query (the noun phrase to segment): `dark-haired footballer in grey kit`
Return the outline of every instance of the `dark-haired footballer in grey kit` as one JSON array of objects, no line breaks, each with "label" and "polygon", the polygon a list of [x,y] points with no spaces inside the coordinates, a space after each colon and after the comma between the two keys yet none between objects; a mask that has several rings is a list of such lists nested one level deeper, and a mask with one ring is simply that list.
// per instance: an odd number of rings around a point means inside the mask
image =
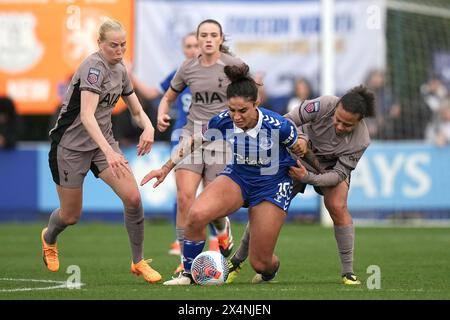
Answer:
[{"label": "dark-haired footballer in grey kit", "polygon": [[[333,96],[323,96],[316,99],[304,101],[285,116],[298,127],[299,137],[305,141],[316,156],[320,166],[323,170],[319,172],[302,158],[297,161],[298,167],[291,167],[290,176],[296,180],[294,184],[294,194],[299,192],[303,193],[307,183],[313,185],[318,193],[324,196],[325,205],[329,212],[334,224],[335,236],[342,266],[342,280],[345,285],[360,284],[353,271],[354,228],[351,216],[347,208],[347,200],[351,173],[356,167],[358,162],[370,143],[369,133],[363,118],[367,116],[372,116],[374,112],[374,96],[365,88],[360,86],[352,89],[341,98]],[[229,276],[228,283],[232,283],[239,272],[241,264],[247,257],[249,233],[247,228],[239,247],[229,262],[232,271]],[[256,275],[252,282],[261,282],[260,276]]]},{"label": "dark-haired footballer in grey kit", "polygon": [[137,147],[138,155],[145,155],[150,151],[154,138],[154,129],[137,98],[127,74],[126,68],[122,61],[123,55],[126,49],[126,33],[119,21],[107,19],[100,26],[98,43],[99,51],[88,56],[81,64],[74,75],[66,95],[55,127],[50,131],[51,147],[49,154],[49,163],[60,201],[60,207],[52,212],[48,225],[41,233],[43,260],[49,270],[55,272],[59,269],[58,249],[56,243],[58,235],[68,226],[77,223],[81,216],[82,204],[83,181],[89,170],[111,187],[123,202],[125,223],[129,238],[132,256],[131,271],[137,275],[142,275],[147,282],[153,283],[161,280],[161,275],[150,267],[147,260],[143,259],[144,225],[144,214],[140,195],[135,178],[113,136],[111,118],[112,110],[121,96],[125,100],[136,123],[143,130]]}]

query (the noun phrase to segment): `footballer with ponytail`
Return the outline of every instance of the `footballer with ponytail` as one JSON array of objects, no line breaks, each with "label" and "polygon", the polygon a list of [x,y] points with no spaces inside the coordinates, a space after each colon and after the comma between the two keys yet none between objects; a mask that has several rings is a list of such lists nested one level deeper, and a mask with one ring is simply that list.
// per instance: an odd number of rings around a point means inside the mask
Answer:
[{"label": "footballer with ponytail", "polygon": [[[177,278],[165,282],[164,285],[190,285],[194,283],[191,273],[192,261],[202,252],[205,241],[204,229],[210,221],[228,216],[242,207],[249,208],[249,225],[248,230],[252,235],[249,240],[249,248],[248,257],[255,272],[261,276],[262,281],[271,281],[276,275],[280,265],[279,259],[273,252],[289,206],[293,188],[293,180],[288,174],[288,169],[296,163],[289,152],[297,154],[299,142],[295,125],[277,113],[258,106],[258,85],[250,75],[248,64],[226,65],[223,70],[230,82],[226,90],[228,110],[223,111],[212,117],[204,129],[202,137],[203,141],[223,140],[232,142],[233,160],[215,179],[210,182],[201,194],[194,202],[188,213],[184,235],[184,272]],[[182,153],[167,162],[161,169],[150,172],[142,181],[141,185],[157,177],[155,186],[160,185],[173,167],[191,152],[196,138],[194,134],[189,145],[183,149]],[[281,195],[281,187],[284,191]]]}]

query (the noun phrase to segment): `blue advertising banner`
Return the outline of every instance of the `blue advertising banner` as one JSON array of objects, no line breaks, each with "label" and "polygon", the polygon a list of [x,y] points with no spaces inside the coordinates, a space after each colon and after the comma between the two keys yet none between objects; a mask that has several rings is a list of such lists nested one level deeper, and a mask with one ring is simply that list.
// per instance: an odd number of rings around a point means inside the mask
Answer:
[{"label": "blue advertising banner", "polygon": [[[374,142],[367,150],[352,175],[349,197],[349,210],[360,219],[365,219],[365,212],[389,212],[393,215],[399,215],[403,212],[438,211],[444,219],[450,217],[450,171],[448,167],[450,156],[450,147],[443,148],[419,143],[378,143]],[[0,215],[4,218],[9,212],[16,211],[49,212],[59,206],[56,190],[48,165],[48,144],[42,144],[15,151],[0,151]],[[109,187],[95,178],[91,172],[87,174],[84,187],[83,212],[87,214],[93,213],[115,215],[120,218],[122,211],[122,203]],[[152,189],[152,183],[140,188],[145,210],[147,216],[162,215],[170,215],[175,204],[176,190],[173,173],[157,189]],[[169,144],[156,143],[149,155],[137,158],[135,148],[123,150],[138,182],[151,170],[158,168],[168,159],[170,152]],[[296,196],[292,201],[289,214],[290,218],[313,214],[318,219],[320,199],[311,187],[307,187],[305,194]],[[245,214],[245,210],[241,210],[240,215]]]},{"label": "blue advertising banner", "polygon": [[448,167],[450,163],[450,147],[442,148],[421,143],[390,143],[374,143],[369,147],[352,175],[349,199],[349,210],[364,210],[423,210],[446,209],[450,211],[450,171]]},{"label": "blue advertising banner", "polygon": [[[90,171],[86,176],[83,188],[83,211],[88,212],[122,212],[122,203],[120,200],[107,185],[97,180]],[[168,213],[172,209],[175,202],[175,195],[176,189],[173,174],[171,173],[163,184],[156,189],[152,188],[150,183],[144,187],[140,187],[141,194],[146,214],[155,214]],[[38,149],[39,155],[39,160],[38,165],[39,175],[38,202],[40,211],[50,211],[59,206],[55,185],[52,179],[48,163],[48,146],[42,146]],[[156,169],[163,165],[169,157],[170,153],[170,149],[167,144],[154,144],[151,154],[137,158],[135,148],[125,149],[123,151],[135,175],[138,183],[151,169]]]},{"label": "blue advertising banner", "polygon": [[37,206],[37,198],[36,194],[37,184],[37,172],[36,168],[37,158],[37,152],[33,149],[28,150],[14,151],[0,150],[0,212],[4,211],[8,212],[26,210],[36,210]]}]

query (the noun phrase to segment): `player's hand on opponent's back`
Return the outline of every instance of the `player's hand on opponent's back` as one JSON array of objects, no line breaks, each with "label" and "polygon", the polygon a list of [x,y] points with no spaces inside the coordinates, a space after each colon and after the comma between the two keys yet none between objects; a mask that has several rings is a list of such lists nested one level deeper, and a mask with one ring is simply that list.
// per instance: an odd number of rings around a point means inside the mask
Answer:
[{"label": "player's hand on opponent's back", "polygon": [[120,179],[121,177],[125,177],[127,173],[131,175],[131,170],[128,165],[128,161],[122,154],[118,153],[111,149],[111,151],[105,153],[105,155],[107,162],[109,166],[112,170],[112,175],[117,178]]},{"label": "player's hand on opponent's back", "polygon": [[160,116],[159,115],[157,122],[157,127],[160,132],[165,132],[170,125],[170,122],[171,118],[168,114],[164,114]]},{"label": "player's hand on opponent's back", "polygon": [[299,157],[303,157],[307,150],[307,141],[301,138],[300,137],[297,141],[290,149],[295,155]]},{"label": "player's hand on opponent's back", "polygon": [[297,166],[291,166],[288,172],[289,176],[295,180],[301,181],[308,173],[308,172],[306,169],[298,159],[297,162]]},{"label": "player's hand on opponent's back", "polygon": [[146,128],[142,133],[140,136],[138,145],[137,146],[137,155],[140,156],[147,154],[151,151],[152,146],[154,142],[154,131],[153,127],[151,128]]},{"label": "player's hand on opponent's back", "polygon": [[162,168],[155,170],[150,171],[142,180],[140,184],[140,186],[142,186],[154,178],[157,178],[157,180],[153,186],[153,188],[155,188],[164,181],[166,177],[170,171],[166,166],[163,166]]}]

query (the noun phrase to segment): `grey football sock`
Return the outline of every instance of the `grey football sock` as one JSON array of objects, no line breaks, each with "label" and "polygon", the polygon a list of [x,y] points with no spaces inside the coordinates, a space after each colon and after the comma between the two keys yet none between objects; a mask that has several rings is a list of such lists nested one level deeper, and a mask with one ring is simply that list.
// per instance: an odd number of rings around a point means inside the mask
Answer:
[{"label": "grey football sock", "polygon": [[124,208],[124,216],[125,224],[128,234],[132,255],[133,263],[139,263],[143,258],[144,229],[144,213],[142,205],[138,208]]},{"label": "grey football sock", "polygon": [[239,246],[235,253],[231,259],[232,263],[236,264],[241,263],[246,260],[248,256],[249,246],[250,234],[249,227],[249,223],[247,223],[246,228],[243,235]]},{"label": "grey football sock", "polygon": [[334,226],[334,230],[341,262],[342,266],[342,274],[353,273],[353,261],[354,239],[354,226],[352,223],[351,225],[341,226]]},{"label": "grey football sock", "polygon": [[44,235],[44,239],[47,244],[55,244],[57,240],[57,237],[67,226],[62,220],[59,213],[60,213],[60,208],[58,208],[54,210],[50,216],[48,225],[46,233]]}]

